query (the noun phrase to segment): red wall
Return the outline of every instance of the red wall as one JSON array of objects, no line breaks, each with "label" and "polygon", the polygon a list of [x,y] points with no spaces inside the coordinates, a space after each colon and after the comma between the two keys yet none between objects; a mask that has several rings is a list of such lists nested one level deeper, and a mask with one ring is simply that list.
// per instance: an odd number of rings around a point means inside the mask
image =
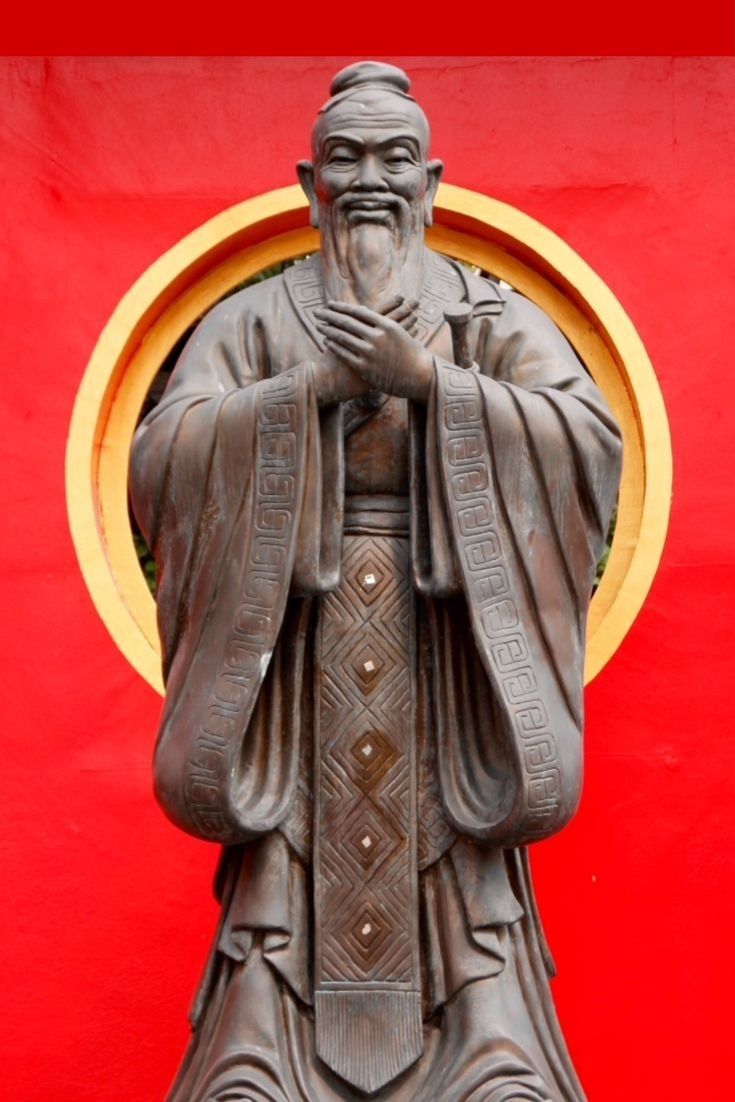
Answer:
[{"label": "red wall", "polygon": [[[334,71],[349,59],[5,60],[0,68],[3,236],[2,296],[4,373],[0,415],[5,531],[0,561],[3,643],[3,812],[5,996],[0,1061],[9,1098],[63,1102],[161,1100],[185,1045],[187,1008],[216,918],[208,888],[216,851],[174,831],[152,802],[149,765],[159,700],[125,663],[97,617],[80,576],[67,529],[63,479],[64,448],[74,395],[95,340],[120,296],[152,261],[188,231],[231,203],[293,180],[292,164],[306,152],[309,126]],[[509,201],[553,228],[601,274],[628,310],[648,347],[665,395],[674,438],[675,488],[672,528],[661,569],[644,611],[615,659],[588,690],[587,779],[582,811],[562,837],[538,847],[534,860],[542,912],[560,973],[554,990],[568,1039],[591,1102],[725,1098],[729,1095],[733,909],[733,772],[731,622],[735,605],[735,489],[729,445],[735,437],[731,347],[724,339],[735,290],[735,117],[735,62],[731,59],[500,59],[401,57],[434,124],[434,151],[445,159],[447,180]]]}]

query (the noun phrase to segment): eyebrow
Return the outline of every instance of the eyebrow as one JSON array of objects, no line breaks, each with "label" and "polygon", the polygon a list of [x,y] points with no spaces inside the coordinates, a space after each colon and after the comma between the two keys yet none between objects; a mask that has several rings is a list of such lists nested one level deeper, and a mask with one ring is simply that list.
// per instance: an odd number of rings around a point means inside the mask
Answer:
[{"label": "eyebrow", "polygon": [[[362,149],[365,148],[366,142],[357,135],[349,132],[339,132],[326,135],[323,140],[323,146],[326,150],[332,144],[346,144],[353,145]],[[382,148],[404,143],[411,146],[416,153],[420,155],[420,143],[415,136],[404,133],[399,133],[377,143],[378,147]],[[380,119],[375,119],[379,125],[384,122]],[[362,125],[367,120],[360,120]]]}]

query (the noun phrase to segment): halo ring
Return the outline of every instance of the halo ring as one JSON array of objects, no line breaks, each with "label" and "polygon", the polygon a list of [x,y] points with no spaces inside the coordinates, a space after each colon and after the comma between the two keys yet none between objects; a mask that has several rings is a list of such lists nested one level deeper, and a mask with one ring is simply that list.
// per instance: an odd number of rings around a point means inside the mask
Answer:
[{"label": "halo ring", "polygon": [[[119,302],[97,342],[77,393],[68,439],[66,465],[67,508],[72,535],[82,573],[97,610],[123,655],[158,692],[163,692],[154,602],[138,564],[127,507],[127,469],[131,441],[146,394],[163,361],[190,325],[234,287],[271,265],[318,250],[318,233],[309,227],[307,202],[297,185],[272,191],[229,208],[191,233],[156,260]],[[650,359],[630,319],[603,280],[557,235],[515,207],[460,187],[442,184],[435,204],[435,223],[426,237],[431,248],[494,273],[535,302],[559,325],[604,393],[623,431],[624,455],[618,521],[607,567],[591,604],[587,632],[586,682],[595,677],[615,653],[642,607],[660,561],[669,520],[672,478],[671,437],[662,395]]]}]

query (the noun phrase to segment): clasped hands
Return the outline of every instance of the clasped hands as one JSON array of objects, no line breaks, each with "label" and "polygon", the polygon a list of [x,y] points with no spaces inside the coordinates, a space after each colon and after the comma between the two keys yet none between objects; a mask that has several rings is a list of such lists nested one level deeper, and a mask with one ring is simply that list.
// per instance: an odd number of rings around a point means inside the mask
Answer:
[{"label": "clasped hands", "polygon": [[422,402],[427,400],[434,372],[433,357],[415,337],[417,301],[395,298],[381,311],[342,302],[329,302],[327,306],[316,311],[317,325],[324,339],[326,352],[321,361],[315,365],[314,378],[318,404],[324,406],[361,396],[370,391],[377,391]]}]

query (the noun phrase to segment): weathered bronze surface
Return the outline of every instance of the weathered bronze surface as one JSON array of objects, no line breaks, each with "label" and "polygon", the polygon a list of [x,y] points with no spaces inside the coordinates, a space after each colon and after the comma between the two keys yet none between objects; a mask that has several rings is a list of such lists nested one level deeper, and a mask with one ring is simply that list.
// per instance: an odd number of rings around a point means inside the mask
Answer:
[{"label": "weathered bronze surface", "polygon": [[155,757],[156,793],[167,814],[183,829],[224,846],[217,886],[222,918],[192,1014],[193,1039],[169,1102],[323,1102],[371,1097],[379,1102],[505,1102],[583,1099],[558,1026],[547,981],[552,969],[534,903],[525,846],[558,831],[574,814],[581,790],[583,649],[587,607],[619,480],[620,436],[601,396],[556,327],[531,302],[426,249],[423,239],[442,165],[428,158],[429,127],[400,69],[366,61],[339,73],[313,130],[313,161],[298,166],[323,243],[320,254],[225,300],[203,320],[182,354],[165,395],[136,433],[131,470],[132,505],[159,567],[158,609],[168,692]]}]

